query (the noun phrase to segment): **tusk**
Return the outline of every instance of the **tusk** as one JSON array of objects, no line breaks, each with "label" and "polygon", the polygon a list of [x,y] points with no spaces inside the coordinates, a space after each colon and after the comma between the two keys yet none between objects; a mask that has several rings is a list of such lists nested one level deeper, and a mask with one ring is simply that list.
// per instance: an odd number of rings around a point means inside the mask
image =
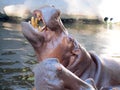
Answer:
[{"label": "tusk", "polygon": [[35,18],[35,28],[38,28],[38,20],[39,19]]},{"label": "tusk", "polygon": [[38,19],[37,18],[31,17],[31,24],[34,28],[38,28]]},{"label": "tusk", "polygon": [[31,24],[35,29],[34,17],[31,17]]},{"label": "tusk", "polygon": [[41,26],[39,26],[38,29],[38,31],[42,32]]}]

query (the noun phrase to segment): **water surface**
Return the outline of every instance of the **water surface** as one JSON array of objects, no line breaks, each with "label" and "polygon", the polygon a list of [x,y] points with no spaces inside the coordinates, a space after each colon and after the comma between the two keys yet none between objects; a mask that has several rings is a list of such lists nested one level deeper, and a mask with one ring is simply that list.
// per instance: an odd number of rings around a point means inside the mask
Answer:
[{"label": "water surface", "polygon": [[[33,76],[32,69],[37,62],[32,46],[29,44],[22,34],[20,24],[8,23],[0,23],[0,90],[31,90],[34,84],[33,83]],[[110,24],[106,25],[100,24],[95,25],[91,24],[87,24],[71,23],[66,23],[65,26],[67,28],[69,33],[80,42],[80,44],[84,47],[89,51],[93,51],[100,56],[107,55],[108,55],[115,58],[120,58],[120,47],[119,49],[120,43],[120,29],[119,25]]]}]

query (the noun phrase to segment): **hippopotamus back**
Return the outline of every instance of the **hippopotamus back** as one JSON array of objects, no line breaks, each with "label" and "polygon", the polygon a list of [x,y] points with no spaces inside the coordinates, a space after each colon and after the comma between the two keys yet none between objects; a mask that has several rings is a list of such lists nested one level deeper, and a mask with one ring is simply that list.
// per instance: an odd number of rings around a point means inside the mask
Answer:
[{"label": "hippopotamus back", "polygon": [[120,60],[116,59],[117,60],[113,59],[107,59],[105,58],[103,59],[97,56],[96,54],[90,53],[90,54],[93,59],[93,60],[96,64],[96,69],[97,67],[95,78],[94,76],[94,80],[97,86],[97,87],[101,88],[99,87],[116,87],[120,85],[120,75],[119,77],[120,73]]}]

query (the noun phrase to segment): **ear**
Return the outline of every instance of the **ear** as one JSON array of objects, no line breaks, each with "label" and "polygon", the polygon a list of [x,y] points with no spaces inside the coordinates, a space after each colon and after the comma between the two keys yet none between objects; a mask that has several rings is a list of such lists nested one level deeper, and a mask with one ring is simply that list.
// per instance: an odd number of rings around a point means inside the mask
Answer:
[{"label": "ear", "polygon": [[74,55],[79,55],[81,51],[79,50],[81,49],[73,49],[72,52]]}]

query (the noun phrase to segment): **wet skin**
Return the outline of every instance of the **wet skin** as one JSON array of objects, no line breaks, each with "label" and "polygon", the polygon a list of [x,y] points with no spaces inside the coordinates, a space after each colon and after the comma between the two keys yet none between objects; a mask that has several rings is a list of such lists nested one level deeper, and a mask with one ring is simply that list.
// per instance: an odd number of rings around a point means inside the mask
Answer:
[{"label": "wet skin", "polygon": [[[120,61],[114,60],[102,59],[100,58],[96,55],[92,53],[87,52],[76,40],[69,35],[66,29],[62,23],[60,17],[60,11],[57,9],[53,7],[47,6],[43,7],[42,6],[39,10],[35,10],[33,14],[37,19],[34,20],[34,17],[31,21],[31,23],[26,22],[22,22],[22,30],[24,35],[34,48],[37,58],[39,62],[48,58],[57,58],[62,65],[72,72],[81,79],[85,81],[91,78],[94,80],[94,83],[98,90],[102,89],[109,90],[113,90],[110,88],[119,88],[120,84],[120,69],[119,71],[120,65]],[[38,25],[37,21],[41,22],[43,23],[41,29]]]}]

